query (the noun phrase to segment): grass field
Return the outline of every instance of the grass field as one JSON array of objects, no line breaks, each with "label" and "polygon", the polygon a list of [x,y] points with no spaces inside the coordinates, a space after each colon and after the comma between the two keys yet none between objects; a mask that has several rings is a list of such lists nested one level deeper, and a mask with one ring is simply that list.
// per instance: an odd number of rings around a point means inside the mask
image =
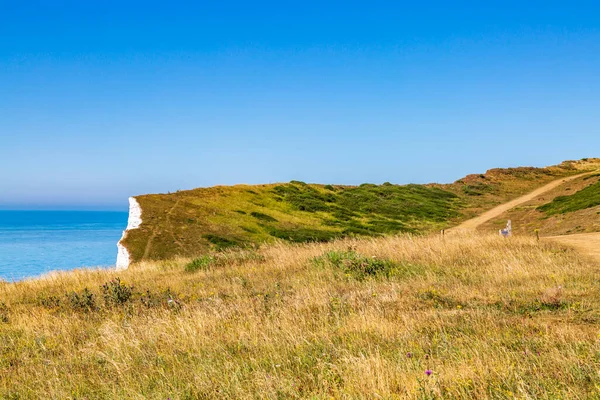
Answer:
[{"label": "grass field", "polygon": [[394,398],[543,399],[600,397],[600,290],[598,265],[559,245],[517,237],[507,240],[494,236],[413,237],[405,236],[340,240],[330,243],[302,244],[275,243],[256,250],[227,250],[198,258],[138,264],[126,271],[79,271],[0,286],[0,399],[55,399],[183,399]]}]

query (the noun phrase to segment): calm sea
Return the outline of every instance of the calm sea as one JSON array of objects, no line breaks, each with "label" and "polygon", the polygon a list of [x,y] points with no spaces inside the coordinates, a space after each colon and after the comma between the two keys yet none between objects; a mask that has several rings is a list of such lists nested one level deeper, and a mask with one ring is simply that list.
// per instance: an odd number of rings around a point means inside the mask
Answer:
[{"label": "calm sea", "polygon": [[0,279],[11,281],[40,275],[53,270],[66,270],[81,267],[107,267],[115,265],[117,252],[116,245],[127,224],[128,212],[50,211],[0,211]]}]

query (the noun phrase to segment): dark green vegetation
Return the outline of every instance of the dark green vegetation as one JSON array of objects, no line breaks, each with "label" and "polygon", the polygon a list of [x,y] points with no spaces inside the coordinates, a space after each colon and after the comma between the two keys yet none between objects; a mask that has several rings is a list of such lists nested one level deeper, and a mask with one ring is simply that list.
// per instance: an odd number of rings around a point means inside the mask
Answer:
[{"label": "dark green vegetation", "polygon": [[282,184],[202,188],[161,195],[136,196],[143,210],[143,225],[138,229],[130,232],[125,242],[134,262],[146,259],[165,259],[177,256],[195,257],[232,248],[252,248],[257,245],[279,239],[296,243],[311,242],[324,242],[348,236],[378,236],[402,233],[420,234],[447,228],[505,201],[509,200],[557,178],[577,174],[587,167],[580,162],[566,162],[558,166],[543,168],[526,167],[490,170],[484,174],[470,175],[452,184],[443,185],[437,184],[421,185],[367,184],[353,186],[308,184],[298,181]]},{"label": "dark green vegetation", "polygon": [[143,209],[143,226],[129,233],[126,243],[134,260],[167,258],[176,255],[195,256],[234,247],[249,248],[261,243],[279,239],[296,243],[313,242],[324,242],[348,236],[378,236],[405,232],[416,233],[446,227],[450,220],[460,218],[460,211],[464,206],[464,200],[456,193],[439,187],[419,185],[366,184],[356,187],[305,184],[297,181],[286,184],[253,186],[251,190],[243,186],[209,188],[164,195],[153,195],[137,197]]},{"label": "dark green vegetation", "polygon": [[537,208],[548,215],[563,214],[593,207],[600,205],[600,181],[599,181],[569,196],[560,196],[555,198],[550,202]]},{"label": "dark green vegetation", "polygon": [[369,257],[358,253],[352,250],[346,251],[330,251],[320,256],[313,259],[313,265],[319,268],[332,268],[341,273],[345,277],[362,281],[369,278],[387,278],[396,277],[407,278],[423,274],[426,269],[424,266],[408,263],[400,263],[387,259],[381,259],[373,256]]}]

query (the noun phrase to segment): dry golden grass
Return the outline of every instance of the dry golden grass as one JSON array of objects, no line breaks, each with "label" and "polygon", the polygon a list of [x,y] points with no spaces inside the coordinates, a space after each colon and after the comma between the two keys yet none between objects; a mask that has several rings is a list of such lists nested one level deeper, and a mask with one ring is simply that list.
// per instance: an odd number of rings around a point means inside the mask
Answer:
[{"label": "dry golden grass", "polygon": [[[216,267],[192,273],[183,271],[188,260],[136,265],[127,271],[75,271],[12,284],[0,283],[0,297],[5,306],[0,313],[0,398],[110,399],[279,398],[386,398],[600,398],[600,366],[598,266],[564,247],[527,238],[469,235],[440,238],[395,237],[299,246],[277,244],[261,249],[258,254],[236,253],[222,254]],[[391,274],[359,280],[327,263],[312,261],[330,251],[346,252],[350,249],[368,259],[391,261],[396,267]],[[132,298],[110,307],[103,302],[100,286],[118,275],[124,283],[120,288],[134,285]],[[65,294],[87,287],[96,295],[96,309],[86,311],[67,301]]]}]

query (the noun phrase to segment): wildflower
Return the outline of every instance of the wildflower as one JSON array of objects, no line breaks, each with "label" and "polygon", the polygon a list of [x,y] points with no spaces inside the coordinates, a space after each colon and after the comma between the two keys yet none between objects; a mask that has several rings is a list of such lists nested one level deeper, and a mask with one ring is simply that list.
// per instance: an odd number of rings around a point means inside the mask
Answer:
[{"label": "wildflower", "polygon": [[406,354],[407,358],[412,358],[412,354],[413,353],[409,352]]},{"label": "wildflower", "polygon": [[428,377],[429,376],[433,373],[432,370],[428,369],[426,371],[425,369],[425,373]]}]

